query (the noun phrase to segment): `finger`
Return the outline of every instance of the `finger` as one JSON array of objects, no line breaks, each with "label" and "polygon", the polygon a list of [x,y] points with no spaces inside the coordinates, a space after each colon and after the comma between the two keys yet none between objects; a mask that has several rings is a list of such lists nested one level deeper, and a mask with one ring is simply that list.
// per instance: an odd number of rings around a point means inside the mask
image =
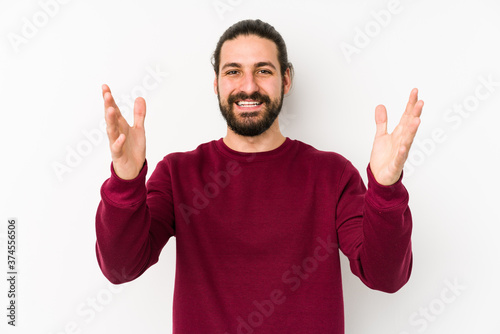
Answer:
[{"label": "finger", "polygon": [[110,145],[110,149],[115,158],[119,158],[121,155],[122,149],[126,139],[126,137],[124,134],[120,134],[116,140]]},{"label": "finger", "polygon": [[[108,87],[107,91],[103,90],[103,93],[105,105],[105,117],[106,119],[106,115],[109,110],[113,110],[113,113],[117,115],[116,116],[117,120],[122,121],[122,115],[120,110],[116,104],[113,97],[112,97],[111,93]],[[106,86],[107,85],[103,85],[103,87]],[[109,108],[114,108],[112,109]]]},{"label": "finger", "polygon": [[402,167],[406,160],[413,142],[420,124],[420,118],[414,118],[407,126],[401,140],[397,158],[396,159],[396,164]]},{"label": "finger", "polygon": [[119,124],[117,115],[116,111],[117,110],[112,107],[110,107],[106,109],[105,118],[106,124],[107,124],[106,128],[107,134],[111,145],[119,136]]},{"label": "finger", "polygon": [[143,97],[137,97],[134,103],[134,127],[139,128],[144,128],[144,124],[146,112],[146,103]]},{"label": "finger", "polygon": [[403,115],[403,116],[400,123],[401,126],[404,130],[404,135],[408,134],[414,136],[415,136],[417,130],[420,123],[420,118],[422,111],[424,103],[422,100],[418,100],[420,101],[417,101],[413,108],[410,115]]},{"label": "finger", "polygon": [[105,84],[103,84],[102,87],[102,93],[104,101],[105,107],[106,110],[109,107],[113,107],[119,110],[119,109],[114,99],[110,90],[109,86]]},{"label": "finger", "polygon": [[406,130],[403,138],[403,144],[409,147],[413,141],[413,140],[416,135],[419,126],[421,122],[420,117],[415,117],[417,118],[412,119],[410,123],[407,126],[405,130]]},{"label": "finger", "polygon": [[376,136],[380,136],[386,134],[387,132],[387,111],[384,105],[378,105],[375,110],[376,133]]},{"label": "finger", "polygon": [[407,159],[409,151],[409,148],[405,146],[401,146],[398,151],[398,153],[395,158],[394,161],[394,166],[396,170],[402,170]]},{"label": "finger", "polygon": [[409,98],[405,111],[405,115],[406,113],[407,115],[411,114],[414,107],[418,100],[418,90],[417,88],[413,88],[411,92]]},{"label": "finger", "polygon": [[103,84],[101,88],[102,88],[102,93],[104,98],[104,93],[107,92],[111,92],[109,86],[107,84]]},{"label": "finger", "polygon": [[419,101],[418,100],[413,108],[412,112],[412,116],[416,117],[420,117],[423,109],[424,103],[424,101],[420,100]]},{"label": "finger", "polygon": [[411,124],[415,118],[420,118],[422,111],[424,102],[422,100],[418,100],[418,91],[415,87],[410,95],[410,98],[407,105],[406,109],[401,118],[399,125],[405,128]]}]

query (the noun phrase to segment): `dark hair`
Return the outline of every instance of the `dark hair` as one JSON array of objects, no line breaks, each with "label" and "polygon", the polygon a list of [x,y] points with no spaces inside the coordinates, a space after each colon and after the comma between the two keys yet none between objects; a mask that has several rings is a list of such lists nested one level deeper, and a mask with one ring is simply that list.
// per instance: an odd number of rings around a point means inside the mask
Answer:
[{"label": "dark hair", "polygon": [[238,22],[227,29],[220,38],[218,42],[212,58],[212,62],[216,75],[219,76],[220,56],[222,46],[226,41],[235,39],[241,35],[253,35],[270,40],[277,46],[278,54],[278,59],[282,76],[284,76],[287,69],[290,68],[291,74],[290,72],[291,77],[293,73],[293,68],[292,63],[288,62],[288,58],[286,45],[281,35],[276,31],[274,27],[269,24],[257,19],[258,20],[245,20]]}]

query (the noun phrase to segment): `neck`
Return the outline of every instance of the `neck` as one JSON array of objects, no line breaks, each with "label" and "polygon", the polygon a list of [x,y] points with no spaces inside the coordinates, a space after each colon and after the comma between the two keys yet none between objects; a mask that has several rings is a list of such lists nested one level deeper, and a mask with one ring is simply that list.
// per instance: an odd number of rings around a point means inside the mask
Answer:
[{"label": "neck", "polygon": [[228,127],[226,137],[223,138],[224,143],[230,148],[236,151],[249,153],[270,151],[279,147],[286,139],[281,133],[279,127],[278,120],[277,118],[270,128],[260,135],[251,137],[238,135]]}]

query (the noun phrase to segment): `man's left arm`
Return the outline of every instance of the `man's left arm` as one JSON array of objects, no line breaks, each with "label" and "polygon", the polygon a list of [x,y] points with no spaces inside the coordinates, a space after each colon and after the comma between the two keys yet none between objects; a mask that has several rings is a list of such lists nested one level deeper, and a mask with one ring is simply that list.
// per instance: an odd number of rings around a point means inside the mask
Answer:
[{"label": "man's left arm", "polygon": [[339,197],[336,210],[336,226],[339,248],[349,258],[351,271],[360,278],[364,284],[373,289],[391,293],[396,292],[407,282],[411,274],[412,264],[411,234],[412,230],[412,219],[408,203],[408,193],[400,180],[389,186],[379,184],[375,179],[369,165],[367,169],[368,179],[368,190],[367,190],[359,173],[350,162],[346,162],[339,185]]},{"label": "man's left arm", "polygon": [[[368,178],[368,188],[366,192],[359,174],[351,164],[347,165],[342,177],[341,186],[342,190],[338,205],[337,228],[340,248],[350,259],[351,270],[370,288],[388,292],[394,292],[401,288],[408,280],[411,272],[412,262],[411,240],[412,220],[408,202],[408,193],[401,182],[403,167],[420,122],[420,117],[424,101],[418,101],[418,89],[413,89],[404,113],[399,124],[391,134],[387,134],[387,113],[385,107],[381,105],[376,108],[375,117],[377,129],[369,166],[367,170]],[[363,206],[362,213],[355,207]]]}]

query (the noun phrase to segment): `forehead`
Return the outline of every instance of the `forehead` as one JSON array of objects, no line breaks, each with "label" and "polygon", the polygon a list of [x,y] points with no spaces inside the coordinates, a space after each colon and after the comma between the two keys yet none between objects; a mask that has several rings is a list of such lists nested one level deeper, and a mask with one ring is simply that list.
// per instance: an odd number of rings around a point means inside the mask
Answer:
[{"label": "forehead", "polygon": [[241,35],[234,39],[225,41],[221,48],[220,61],[221,68],[226,63],[254,64],[267,61],[273,63],[278,69],[279,65],[278,56],[278,51],[276,45],[273,41],[253,35]]}]

